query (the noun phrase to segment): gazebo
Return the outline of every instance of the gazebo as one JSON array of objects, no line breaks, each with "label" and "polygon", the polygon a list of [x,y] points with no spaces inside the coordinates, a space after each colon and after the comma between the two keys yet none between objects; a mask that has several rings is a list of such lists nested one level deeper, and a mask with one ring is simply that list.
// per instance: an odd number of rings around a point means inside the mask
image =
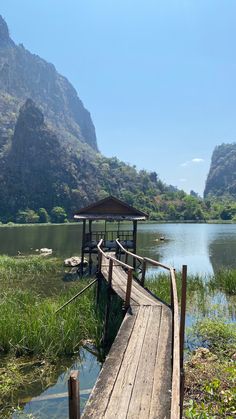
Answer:
[{"label": "gazebo", "polygon": [[[83,268],[85,254],[89,254],[89,265],[91,271],[92,259],[92,254],[98,254],[97,245],[102,238],[103,240],[103,251],[115,251],[117,247],[116,243],[116,239],[119,238],[122,245],[127,249],[136,253],[137,237],[137,222],[146,220],[149,216],[145,213],[136,209],[122,201],[112,196],[109,196],[80,210],[74,215],[74,219],[83,222],[82,242],[81,253],[81,267]],[[130,221],[134,224],[132,230],[122,229],[121,228],[120,222]],[[104,229],[93,229],[92,221],[104,221]],[[108,222],[112,222],[112,230],[108,226]]]}]

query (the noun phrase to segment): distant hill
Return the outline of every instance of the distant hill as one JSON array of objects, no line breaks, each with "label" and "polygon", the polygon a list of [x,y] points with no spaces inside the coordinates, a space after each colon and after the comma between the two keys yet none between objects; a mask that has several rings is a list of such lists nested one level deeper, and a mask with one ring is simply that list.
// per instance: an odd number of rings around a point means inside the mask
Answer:
[{"label": "distant hill", "polygon": [[69,144],[75,148],[84,142],[97,152],[97,143],[95,129],[90,115],[79,98],[76,91],[66,78],[59,74],[53,65],[26,50],[23,45],[16,45],[10,37],[8,28],[6,23],[0,14],[0,152],[5,150],[8,146],[9,136],[13,134],[14,129],[18,115],[19,109],[28,98],[32,99],[44,114],[47,123],[56,133],[60,141],[64,143]]},{"label": "distant hill", "polygon": [[217,146],[213,152],[211,162],[210,170],[207,179],[204,193],[204,197],[210,196],[221,197],[225,196],[230,197],[236,198],[236,143],[231,144],[224,144]]}]

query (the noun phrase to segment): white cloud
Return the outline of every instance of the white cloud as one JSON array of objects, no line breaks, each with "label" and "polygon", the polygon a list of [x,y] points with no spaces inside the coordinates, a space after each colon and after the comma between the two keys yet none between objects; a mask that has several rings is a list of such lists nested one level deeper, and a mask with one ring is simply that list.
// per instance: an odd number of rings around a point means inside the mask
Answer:
[{"label": "white cloud", "polygon": [[200,158],[194,158],[181,164],[179,165],[182,167],[191,166],[189,165],[195,164],[199,164],[204,162],[204,159]]},{"label": "white cloud", "polygon": [[185,182],[188,180],[185,178],[180,178],[179,181],[180,182],[184,183]]},{"label": "white cloud", "polygon": [[204,162],[204,159],[200,158],[194,158],[190,161],[194,163],[200,163]]}]

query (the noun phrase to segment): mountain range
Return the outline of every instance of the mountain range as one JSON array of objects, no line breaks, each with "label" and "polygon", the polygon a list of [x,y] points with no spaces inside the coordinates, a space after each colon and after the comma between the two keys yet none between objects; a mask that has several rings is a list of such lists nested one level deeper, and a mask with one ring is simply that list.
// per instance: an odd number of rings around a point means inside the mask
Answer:
[{"label": "mountain range", "polygon": [[[0,15],[0,222],[15,221],[19,211],[30,210],[37,212],[43,208],[49,213],[56,207],[63,207],[71,218],[76,210],[108,195],[114,195],[130,204],[150,213],[154,219],[198,220],[213,216],[219,218],[223,208],[216,211],[204,203],[198,195],[193,192],[190,196],[172,186],[165,185],[160,179],[156,172],[137,171],[135,167],[119,161],[116,157],[106,158],[99,152],[94,125],[89,112],[85,108],[75,89],[66,78],[59,74],[53,65],[25,49],[23,45],[16,45],[10,36],[8,26]],[[236,198],[236,144],[225,144],[216,148],[214,152],[204,194],[206,198],[225,195]]]}]

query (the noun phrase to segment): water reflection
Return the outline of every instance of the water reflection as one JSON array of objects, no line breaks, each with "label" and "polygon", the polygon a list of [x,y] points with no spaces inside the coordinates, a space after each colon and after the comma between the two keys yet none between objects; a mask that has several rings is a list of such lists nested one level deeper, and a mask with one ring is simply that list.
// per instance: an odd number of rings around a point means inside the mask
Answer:
[{"label": "water reflection", "polygon": [[[69,376],[71,370],[79,370],[80,374],[80,406],[82,411],[88,399],[101,368],[101,365],[93,354],[82,348],[80,355],[80,359],[76,360],[72,365],[61,367],[61,371],[57,373],[57,378],[55,383],[51,385],[44,391],[39,382],[30,385],[30,390],[25,388],[25,391],[18,395],[19,406],[24,405],[23,412],[15,412],[12,417],[18,419],[28,415],[42,419],[53,418],[68,419],[68,410],[67,383]],[[28,393],[34,399],[27,401],[26,397]]]},{"label": "water reflection", "polygon": [[[149,257],[157,259],[167,264],[174,266],[177,270],[181,268],[182,264],[187,264],[190,273],[195,273],[208,274],[223,266],[236,267],[236,260],[235,256],[236,248],[236,225],[218,224],[169,224],[147,223],[138,225],[138,252]],[[24,254],[34,253],[35,249],[43,247],[53,248],[53,256],[66,257],[80,254],[82,226],[79,222],[78,224],[59,225],[38,225],[22,227],[0,227],[0,254],[17,255],[18,251]],[[123,229],[131,229],[131,224],[124,223]],[[93,226],[98,231],[101,227],[101,223],[97,223]],[[165,237],[164,241],[159,240],[161,236]]]}]

